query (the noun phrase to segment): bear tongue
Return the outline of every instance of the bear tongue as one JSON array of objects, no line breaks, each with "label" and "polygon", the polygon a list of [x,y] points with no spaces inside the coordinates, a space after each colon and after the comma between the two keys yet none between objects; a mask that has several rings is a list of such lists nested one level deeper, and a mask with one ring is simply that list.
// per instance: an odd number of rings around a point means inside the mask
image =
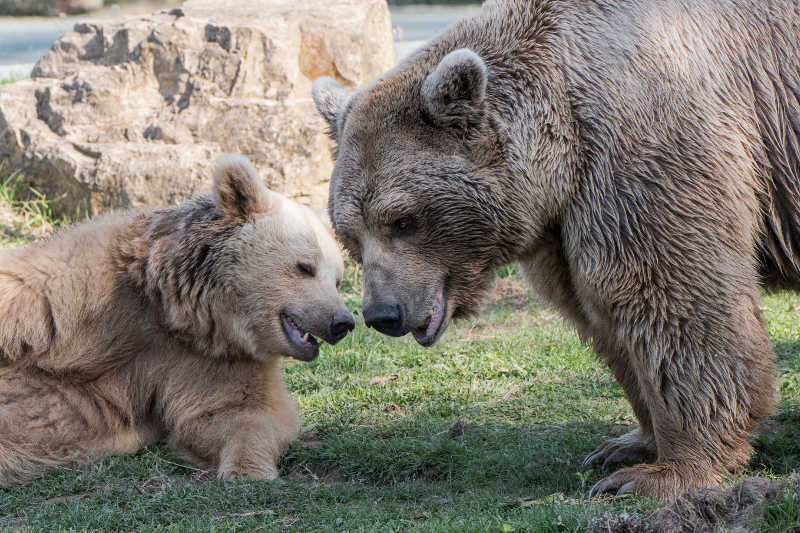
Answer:
[{"label": "bear tongue", "polygon": [[287,328],[289,336],[293,342],[299,345],[318,345],[318,340],[308,332],[303,333],[299,326],[295,323],[293,319],[287,315],[285,319],[289,327]]}]

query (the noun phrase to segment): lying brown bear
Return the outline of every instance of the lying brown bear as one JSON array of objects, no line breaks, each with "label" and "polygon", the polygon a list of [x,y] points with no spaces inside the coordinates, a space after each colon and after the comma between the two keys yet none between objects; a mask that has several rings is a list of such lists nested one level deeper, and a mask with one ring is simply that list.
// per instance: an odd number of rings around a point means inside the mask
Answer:
[{"label": "lying brown bear", "polygon": [[249,160],[240,156],[223,156],[216,165],[213,193],[176,207],[150,212],[114,214],[85,223],[45,241],[0,253],[0,486],[29,481],[49,467],[71,463],[84,463],[111,454],[131,452],[160,440],[225,478],[238,474],[261,478],[277,477],[276,461],[299,431],[295,407],[281,379],[280,354],[311,361],[319,352],[318,337],[335,344],[355,325],[336,289],[344,271],[340,253],[327,228],[314,212],[264,188]]}]

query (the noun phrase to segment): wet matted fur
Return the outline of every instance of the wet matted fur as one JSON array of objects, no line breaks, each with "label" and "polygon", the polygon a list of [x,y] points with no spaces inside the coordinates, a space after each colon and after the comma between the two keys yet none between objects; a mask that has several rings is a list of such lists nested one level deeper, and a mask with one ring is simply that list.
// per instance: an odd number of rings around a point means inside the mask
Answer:
[{"label": "wet matted fur", "polygon": [[277,477],[276,461],[298,432],[298,418],[281,376],[280,354],[308,361],[319,353],[314,335],[336,343],[354,324],[336,288],[344,270],[340,252],[326,225],[313,211],[265,189],[249,161],[241,156],[224,156],[217,165],[213,193],[175,207],[150,212],[113,214],[74,227],[49,239],[23,248],[0,251],[0,487],[31,480],[51,466],[87,462],[111,454],[131,452],[159,440],[225,477],[239,474],[264,478]]},{"label": "wet matted fur", "polygon": [[389,335],[412,333],[423,346],[435,343],[452,318],[474,313],[499,265],[518,260],[535,290],[568,316],[612,371],[631,402],[640,426],[630,434],[607,442],[587,458],[587,465],[611,466],[627,460],[656,462],[620,469],[596,484],[592,493],[632,491],[667,499],[697,487],[713,485],[751,458],[750,433],[774,408],[775,360],[759,308],[761,285],[800,288],[800,4],[795,0],[493,0],[474,16],[460,21],[372,83],[351,95],[329,77],[315,81],[314,98],[337,143],[329,208],[338,237],[355,259],[364,263],[364,320]]}]

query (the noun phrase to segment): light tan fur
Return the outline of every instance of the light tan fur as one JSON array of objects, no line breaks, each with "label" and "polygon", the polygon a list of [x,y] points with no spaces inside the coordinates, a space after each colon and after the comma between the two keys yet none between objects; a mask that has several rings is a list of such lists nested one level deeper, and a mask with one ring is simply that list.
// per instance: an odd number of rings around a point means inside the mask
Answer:
[{"label": "light tan fur", "polygon": [[[343,336],[329,333],[339,317],[341,331],[352,329],[352,320],[335,288],[344,270],[340,254],[325,225],[314,212],[264,188],[247,159],[229,155],[221,160],[215,175],[215,193],[176,207],[150,212],[114,214],[76,226],[48,240],[22,248],[0,251],[0,487],[30,481],[52,466],[93,461],[107,455],[131,452],[160,440],[223,477],[242,475],[269,479],[278,476],[277,460],[298,434],[299,424],[294,404],[281,378],[280,354],[307,360],[317,355],[316,347],[294,345],[282,328],[281,313],[289,313],[304,330],[334,342]],[[298,269],[298,261],[313,266],[313,276]]]}]

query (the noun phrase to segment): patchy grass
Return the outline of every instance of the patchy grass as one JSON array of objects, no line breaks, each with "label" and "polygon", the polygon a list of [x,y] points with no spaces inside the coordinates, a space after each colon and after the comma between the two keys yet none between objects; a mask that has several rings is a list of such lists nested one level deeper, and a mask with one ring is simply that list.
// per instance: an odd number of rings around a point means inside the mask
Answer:
[{"label": "patchy grass", "polygon": [[800,529],[800,492],[786,487],[775,500],[764,504],[761,510],[762,520],[760,526],[760,531],[767,532],[777,531],[796,532]]},{"label": "patchy grass", "polygon": [[[409,338],[393,339],[360,326],[336,347],[326,346],[321,357],[311,363],[286,362],[285,374],[304,420],[304,433],[283,459],[281,481],[217,480],[159,445],[133,455],[113,457],[94,465],[57,470],[24,487],[0,491],[0,530],[107,530],[234,531],[238,530],[389,531],[582,531],[590,520],[604,515],[648,517],[659,506],[642,498],[586,500],[587,489],[604,474],[600,471],[581,472],[581,459],[604,439],[630,430],[635,420],[620,388],[568,325],[524,291],[516,267],[502,269],[490,303],[480,317],[455,324],[434,348],[422,349]],[[780,362],[780,410],[756,440],[757,454],[745,474],[783,480],[800,466],[800,295],[778,294],[765,297],[764,310]],[[55,224],[42,198],[33,206],[21,200],[8,177],[0,195],[1,212],[4,243],[23,244]],[[751,531],[797,531],[798,495],[788,491],[755,507]],[[350,264],[343,289],[350,308],[360,309],[360,272]]]},{"label": "patchy grass", "polygon": [[24,76],[14,76],[12,75],[11,77],[5,76],[7,77],[0,77],[0,86],[3,85],[9,84],[21,80],[19,79],[24,79]]},{"label": "patchy grass", "polygon": [[45,196],[35,189],[23,183],[22,178],[19,172],[9,170],[6,164],[0,162],[0,246],[20,245],[29,243],[50,233],[58,227],[66,223],[65,219],[55,217]]}]

